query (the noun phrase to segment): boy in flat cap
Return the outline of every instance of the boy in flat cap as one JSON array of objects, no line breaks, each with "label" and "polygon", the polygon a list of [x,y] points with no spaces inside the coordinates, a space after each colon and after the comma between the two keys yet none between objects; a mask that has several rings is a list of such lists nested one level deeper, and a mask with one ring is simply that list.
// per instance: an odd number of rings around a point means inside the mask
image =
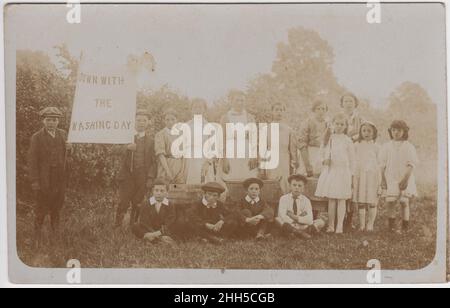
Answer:
[{"label": "boy in flat cap", "polygon": [[202,189],[204,193],[202,200],[194,204],[188,211],[189,228],[191,229],[190,233],[200,236],[202,240],[207,241],[213,244],[218,244],[223,242],[223,238],[232,236],[236,230],[237,226],[237,222],[234,214],[225,207],[223,203],[219,201],[220,196],[226,189],[216,182],[210,182],[202,186]]},{"label": "boy in flat cap", "polygon": [[115,148],[115,154],[121,156],[121,167],[118,175],[119,187],[119,203],[116,212],[115,227],[121,227],[124,216],[131,204],[132,212],[131,211],[130,225],[137,222],[139,212],[137,207],[142,201],[146,192],[147,186],[151,187],[153,179],[156,179],[156,169],[154,149],[154,139],[145,132],[149,123],[149,115],[146,110],[138,109],[136,115],[136,133],[133,143]]},{"label": "boy in flat cap", "polygon": [[305,176],[296,174],[289,177],[288,181],[290,185],[291,193],[285,195],[280,198],[279,204],[278,217],[276,218],[276,222],[282,229],[284,235],[289,236],[294,236],[306,239],[310,239],[312,235],[316,234],[322,230],[326,223],[321,219],[314,220],[312,206],[310,201],[304,194],[305,186],[307,182],[307,178]]},{"label": "boy in flat cap", "polygon": [[274,218],[274,211],[265,201],[260,198],[261,191],[264,185],[263,181],[257,178],[251,178],[244,181],[243,185],[247,192],[246,196],[238,205],[239,210],[238,215],[239,215],[240,227],[239,234],[246,237],[248,236],[255,237],[257,240],[264,239],[271,235],[266,234],[269,224],[273,222]]},{"label": "boy in flat cap", "polygon": [[161,241],[166,243],[173,244],[174,242],[172,237],[176,220],[176,214],[175,209],[168,199],[168,184],[162,180],[156,179],[153,185],[151,196],[143,201],[140,208],[139,221],[132,226],[132,233],[139,239],[143,239],[146,241],[154,243],[154,242]]},{"label": "boy in flat cap", "polygon": [[68,171],[66,164],[67,156],[67,151],[71,149],[71,145],[66,143],[67,135],[65,131],[58,128],[60,118],[63,116],[61,111],[55,107],[47,107],[40,112],[40,116],[44,125],[44,127],[34,134],[31,138],[28,161],[29,174],[33,191],[36,199],[35,218],[35,231],[38,239],[37,244],[39,244],[41,237],[41,232],[46,216],[50,216],[52,232],[56,233],[58,229],[60,220],[60,213],[64,202]]}]

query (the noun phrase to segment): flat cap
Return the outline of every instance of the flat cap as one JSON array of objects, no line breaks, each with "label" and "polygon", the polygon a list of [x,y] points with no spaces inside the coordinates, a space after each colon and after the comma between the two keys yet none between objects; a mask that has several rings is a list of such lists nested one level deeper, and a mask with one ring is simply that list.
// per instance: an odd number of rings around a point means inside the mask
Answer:
[{"label": "flat cap", "polygon": [[225,188],[220,184],[216,182],[210,182],[208,183],[207,183],[202,186],[202,190],[205,192],[216,192],[220,194],[223,194],[221,193],[225,192]]},{"label": "flat cap", "polygon": [[259,185],[260,189],[261,188],[264,186],[264,182],[260,179],[256,178],[248,178],[250,179],[246,179],[243,183],[244,188],[247,189],[248,189],[250,185],[255,184],[255,183]]},{"label": "flat cap", "polygon": [[63,115],[61,111],[56,107],[47,107],[42,110],[41,110],[39,114],[42,118],[55,117],[59,118],[63,117]]}]

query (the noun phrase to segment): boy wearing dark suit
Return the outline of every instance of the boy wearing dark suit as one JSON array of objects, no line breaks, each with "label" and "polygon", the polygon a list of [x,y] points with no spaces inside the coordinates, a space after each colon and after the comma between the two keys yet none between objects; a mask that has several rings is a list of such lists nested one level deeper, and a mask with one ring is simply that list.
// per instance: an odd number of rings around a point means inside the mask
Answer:
[{"label": "boy wearing dark suit", "polygon": [[170,244],[174,243],[172,237],[176,220],[176,214],[174,206],[170,204],[170,202],[167,197],[168,195],[168,186],[164,181],[156,180],[153,187],[151,197],[143,201],[140,207],[140,213],[138,222],[132,225],[132,233],[139,239],[143,239],[149,242],[155,242],[160,240]]},{"label": "boy wearing dark suit", "polygon": [[59,119],[63,117],[61,111],[55,107],[47,107],[40,112],[40,116],[45,126],[31,137],[28,161],[29,173],[33,192],[36,199],[35,218],[35,230],[39,243],[42,226],[47,215],[50,216],[52,232],[54,232],[58,230],[60,219],[60,213],[64,202],[68,171],[66,165],[67,151],[71,149],[71,145],[66,143],[67,135],[65,131],[57,128],[59,124]]},{"label": "boy wearing dark suit", "polygon": [[202,189],[204,193],[202,200],[194,204],[188,211],[188,228],[191,228],[190,232],[201,237],[203,241],[209,242],[213,244],[219,244],[223,242],[224,238],[232,236],[236,230],[238,224],[234,214],[225,207],[223,203],[219,201],[220,195],[225,192],[225,188],[218,183],[214,182],[210,182],[202,186]]},{"label": "boy wearing dark suit", "polygon": [[154,139],[145,132],[149,122],[149,116],[146,110],[138,110],[136,114],[136,129],[137,133],[134,138],[134,143],[119,147],[115,149],[115,154],[120,155],[122,161],[118,176],[119,186],[119,204],[116,211],[115,227],[121,227],[124,216],[131,204],[132,211],[131,212],[130,225],[136,223],[139,215],[138,206],[143,200],[147,187],[151,187],[153,181],[156,176],[156,170],[154,148]]},{"label": "boy wearing dark suit", "polygon": [[251,178],[244,181],[243,185],[247,192],[247,196],[238,204],[239,210],[238,214],[241,226],[240,231],[240,235],[254,237],[258,240],[264,239],[270,237],[270,234],[266,234],[269,224],[274,221],[274,211],[265,201],[260,199],[261,190],[264,184],[263,181],[257,178]]}]

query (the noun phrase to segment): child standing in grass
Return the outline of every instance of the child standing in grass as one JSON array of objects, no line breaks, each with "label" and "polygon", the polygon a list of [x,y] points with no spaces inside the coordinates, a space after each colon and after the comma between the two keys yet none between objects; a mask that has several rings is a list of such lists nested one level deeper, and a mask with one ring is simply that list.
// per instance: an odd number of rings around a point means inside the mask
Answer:
[{"label": "child standing in grass", "polygon": [[[413,171],[418,162],[418,159],[415,147],[408,141],[409,133],[409,128],[405,122],[401,120],[394,120],[388,130],[391,140],[383,145],[380,156],[382,171],[382,188],[386,190],[386,198],[389,220],[389,230],[397,233],[407,232],[409,228],[410,212],[410,202],[411,198],[417,196],[417,190]],[[396,206],[400,202],[402,215],[402,230],[397,230],[396,223]]]},{"label": "child standing in grass", "polygon": [[[346,114],[340,113],[333,117],[332,126],[332,133],[330,130],[326,135],[322,155],[323,169],[319,178],[315,194],[318,197],[328,198],[328,207],[329,223],[327,233],[335,233],[339,234],[343,233],[343,225],[346,212],[346,200],[351,199],[352,195],[352,166],[354,162],[354,153],[353,142],[346,134],[348,126]],[[337,223],[335,226],[336,218],[337,213]]]},{"label": "child standing in grass", "polygon": [[318,177],[320,174],[322,167],[322,163],[320,160],[320,149],[322,145],[323,139],[328,126],[328,120],[326,116],[329,107],[324,102],[316,101],[312,106],[312,115],[303,123],[298,140],[298,147],[300,150],[303,164],[302,165],[299,173],[305,174],[309,177],[313,176]]},{"label": "child standing in grass", "polygon": [[164,120],[166,127],[155,135],[155,155],[158,161],[157,170],[157,178],[163,179],[171,184],[185,184],[187,175],[187,164],[185,158],[175,158],[171,151],[172,143],[179,137],[171,134],[171,130],[178,121],[176,111],[173,109],[167,109],[164,113]]},{"label": "child standing in grass", "polygon": [[[365,121],[360,125],[359,137],[357,141],[354,145],[355,149],[355,170],[353,184],[353,202],[358,207],[359,219],[359,231],[365,231],[372,232],[374,228],[374,224],[377,214],[378,192],[380,185],[380,170],[378,161],[379,153],[379,146],[375,143],[377,136],[377,128],[373,123]],[[366,223],[366,213],[368,213],[367,226]]]}]

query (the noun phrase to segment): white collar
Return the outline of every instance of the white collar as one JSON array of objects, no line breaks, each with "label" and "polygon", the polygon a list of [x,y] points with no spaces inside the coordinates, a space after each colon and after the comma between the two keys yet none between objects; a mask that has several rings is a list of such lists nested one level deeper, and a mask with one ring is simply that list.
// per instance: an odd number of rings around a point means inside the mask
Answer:
[{"label": "white collar", "polygon": [[146,132],[144,131],[142,132],[137,132],[136,135],[138,138],[142,138],[146,136]]},{"label": "white collar", "polygon": [[[291,199],[295,200],[294,199],[294,196],[291,192],[289,195],[290,195]],[[301,195],[297,197],[297,200],[299,200],[304,196],[302,195]]]},{"label": "white collar", "polygon": [[217,203],[212,206],[209,205],[205,197],[203,197],[202,202],[203,205],[208,208],[213,208],[217,207]]},{"label": "white collar", "polygon": [[49,130],[45,129],[45,130],[51,137],[55,138],[56,136],[56,129],[55,132],[54,130],[52,134]]},{"label": "white collar", "polygon": [[[154,196],[152,196],[149,200],[150,204],[153,205],[157,204],[158,202]],[[161,203],[162,204],[168,206],[169,204],[169,200],[166,198],[165,197]]]},{"label": "white collar", "polygon": [[252,204],[260,202],[260,198],[258,196],[256,199],[252,199],[248,194],[245,198],[245,199],[247,202]]}]

